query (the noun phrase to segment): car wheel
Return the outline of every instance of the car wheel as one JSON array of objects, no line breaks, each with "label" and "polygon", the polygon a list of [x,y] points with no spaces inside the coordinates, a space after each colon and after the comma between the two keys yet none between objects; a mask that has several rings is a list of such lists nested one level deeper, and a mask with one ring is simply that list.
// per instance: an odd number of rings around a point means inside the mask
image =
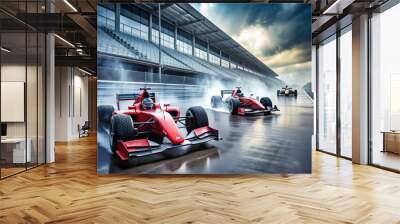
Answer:
[{"label": "car wheel", "polygon": [[232,115],[236,115],[238,113],[238,109],[240,105],[240,101],[239,100],[235,98],[231,98],[230,100],[229,98],[228,107],[229,111]]},{"label": "car wheel", "polygon": [[221,106],[222,102],[222,97],[220,96],[212,96],[211,101],[211,107],[213,108],[217,108]]},{"label": "car wheel", "polygon": [[98,117],[99,123],[101,123],[109,127],[110,127],[111,122],[111,118],[113,114],[114,110],[114,107],[110,105],[100,105],[102,106],[98,106]]},{"label": "car wheel", "polygon": [[206,112],[203,107],[197,106],[193,107],[191,107],[187,110],[186,114],[185,125],[188,133],[189,133],[195,129],[198,128],[206,126],[208,126],[209,122],[208,121],[208,117]]},{"label": "car wheel", "polygon": [[264,109],[268,109],[272,108],[273,105],[271,99],[268,97],[263,97],[260,99],[260,103],[266,108]]},{"label": "car wheel", "polygon": [[280,94],[280,90],[277,90],[277,96],[281,95]]},{"label": "car wheel", "polygon": [[[137,129],[134,128],[133,121],[131,117],[131,116],[123,114],[117,114],[112,117],[112,126],[113,134],[112,132],[113,140],[113,145],[115,146],[116,141],[119,140],[125,141],[132,140],[138,135]],[[115,147],[112,148],[115,150]]]},{"label": "car wheel", "polygon": [[103,134],[108,137],[108,141],[106,145],[110,146],[109,147],[108,149],[110,153],[112,150],[113,143],[111,127],[111,119],[113,115],[114,111],[114,107],[110,105],[100,105],[102,106],[98,106],[98,132]]},{"label": "car wheel", "polygon": [[294,90],[294,96],[297,96],[298,94],[297,90]]}]

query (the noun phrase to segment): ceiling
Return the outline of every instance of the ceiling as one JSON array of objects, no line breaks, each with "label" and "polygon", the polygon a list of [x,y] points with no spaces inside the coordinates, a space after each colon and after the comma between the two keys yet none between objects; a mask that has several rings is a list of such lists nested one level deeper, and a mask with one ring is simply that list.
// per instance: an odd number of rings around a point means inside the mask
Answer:
[{"label": "ceiling", "polygon": [[[79,66],[95,74],[96,68],[96,29],[97,19],[96,14],[97,0],[70,0],[66,1],[60,0],[53,0],[49,1],[41,0],[1,0],[0,5],[0,19],[1,29],[5,36],[14,36],[14,43],[9,42],[7,47],[13,50],[8,55],[26,54],[22,51],[25,46],[24,39],[21,44],[20,38],[25,39],[25,35],[19,34],[27,31],[29,37],[29,32],[50,32],[55,33],[62,38],[55,37],[55,43],[56,65],[66,65],[64,64]],[[31,45],[28,45],[28,52],[30,51]]]},{"label": "ceiling", "polygon": [[[98,2],[104,3],[117,2],[112,0],[68,0],[69,5],[63,0],[48,0],[47,6],[45,0],[0,0],[0,25],[3,33],[16,33],[28,31],[53,32],[74,45],[73,47],[56,37],[56,63],[62,65],[71,61],[78,66],[85,67],[94,72],[96,71],[96,7]],[[163,18],[177,22],[180,28],[190,33],[195,33],[200,40],[207,41],[216,48],[222,49],[236,61],[244,61],[253,70],[263,73],[273,71],[260,61],[187,3],[161,3]],[[391,0],[288,0],[284,1],[278,0],[270,0],[260,1],[256,0],[251,2],[262,2],[277,3],[283,2],[311,4],[313,9],[313,39],[314,43],[334,32],[339,20],[344,25],[346,19],[351,22],[351,17],[367,11],[372,10]],[[140,7],[156,14],[159,4],[144,0]],[[8,37],[15,41],[14,46],[9,46],[17,49],[20,42],[19,38],[11,38],[12,34]],[[22,51],[15,50],[15,54]],[[131,1],[117,1],[121,2],[133,2]]]},{"label": "ceiling", "polygon": [[312,34],[313,39],[313,43],[316,44],[331,36],[336,33],[336,31],[344,28],[352,23],[352,19],[364,13],[369,13],[374,12],[380,7],[386,3],[394,0],[316,0],[313,9]]}]

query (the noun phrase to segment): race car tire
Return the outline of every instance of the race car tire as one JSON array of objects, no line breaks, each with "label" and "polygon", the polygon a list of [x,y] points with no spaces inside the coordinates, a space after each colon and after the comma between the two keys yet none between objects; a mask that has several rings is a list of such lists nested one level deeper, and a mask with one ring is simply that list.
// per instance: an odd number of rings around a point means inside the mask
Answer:
[{"label": "race car tire", "polygon": [[211,107],[213,108],[217,108],[221,107],[222,103],[222,97],[220,96],[212,96],[211,99]]},{"label": "race car tire", "polygon": [[268,97],[263,97],[260,99],[260,103],[267,109],[268,108],[272,108],[273,106],[271,99]]},{"label": "race car tire", "polygon": [[239,99],[234,98],[230,98],[232,99],[229,99],[228,106],[229,111],[232,115],[236,115],[238,113],[238,109],[240,105],[240,103]]},{"label": "race car tire", "polygon": [[114,111],[114,107],[110,105],[100,105],[102,106],[98,106],[98,116],[99,122],[102,122],[106,124],[110,124],[112,115]]},{"label": "race car tire", "polygon": [[189,133],[195,129],[198,128],[202,127],[207,126],[209,125],[208,118],[207,114],[203,107],[199,106],[194,106],[196,107],[191,107],[187,110],[186,114],[185,125],[188,133]]},{"label": "race car tire", "polygon": [[294,96],[297,96],[298,94],[297,90],[294,90]]},{"label": "race car tire", "polygon": [[134,139],[137,135],[138,133],[137,129],[134,128],[133,121],[131,117],[131,116],[123,114],[117,114],[112,117],[112,125],[114,144],[116,140],[119,140],[126,141]]},{"label": "race car tire", "polygon": [[280,94],[280,90],[277,90],[277,96],[281,95]]},{"label": "race car tire", "polygon": [[104,142],[99,144],[100,145],[98,146],[103,145],[107,152],[112,154],[113,142],[111,126],[111,119],[113,115],[114,111],[114,107],[110,105],[101,105],[97,107],[98,113],[98,128],[97,126],[99,136],[103,136],[103,138],[98,142]]}]

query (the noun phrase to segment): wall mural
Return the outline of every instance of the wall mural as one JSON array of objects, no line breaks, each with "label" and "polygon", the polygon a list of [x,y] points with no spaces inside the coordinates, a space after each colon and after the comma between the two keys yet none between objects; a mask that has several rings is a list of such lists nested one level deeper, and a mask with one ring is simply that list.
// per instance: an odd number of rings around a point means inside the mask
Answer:
[{"label": "wall mural", "polygon": [[311,173],[311,137],[313,130],[313,94],[311,84],[311,6],[303,4],[208,3],[143,3],[139,4],[98,4],[98,174],[118,173],[133,174],[231,174],[254,173]]}]

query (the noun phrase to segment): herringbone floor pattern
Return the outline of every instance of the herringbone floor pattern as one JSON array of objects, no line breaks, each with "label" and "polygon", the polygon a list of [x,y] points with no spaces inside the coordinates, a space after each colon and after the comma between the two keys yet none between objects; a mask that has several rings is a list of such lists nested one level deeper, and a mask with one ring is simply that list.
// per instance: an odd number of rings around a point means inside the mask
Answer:
[{"label": "herringbone floor pattern", "polygon": [[57,163],[40,167],[10,178],[0,181],[0,223],[170,223],[174,224],[181,223],[375,223],[400,223],[400,175],[367,166],[352,165],[351,162],[318,152],[313,152],[313,174],[309,175],[207,176],[134,176],[97,176],[96,171],[96,142],[94,137],[79,141],[57,145]]}]

